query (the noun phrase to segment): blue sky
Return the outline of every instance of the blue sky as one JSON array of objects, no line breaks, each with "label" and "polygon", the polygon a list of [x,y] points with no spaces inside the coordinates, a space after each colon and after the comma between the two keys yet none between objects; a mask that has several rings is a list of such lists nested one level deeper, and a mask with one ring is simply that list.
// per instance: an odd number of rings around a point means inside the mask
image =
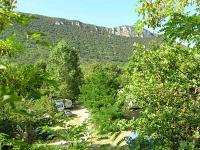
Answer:
[{"label": "blue sky", "polygon": [[121,25],[131,25],[137,20],[137,16],[135,12],[134,11],[136,4],[136,0],[18,0],[18,6],[17,10],[20,11],[29,13],[38,14],[55,17],[66,18],[66,19],[79,20],[85,23],[93,24],[101,26],[112,27],[118,26]]}]

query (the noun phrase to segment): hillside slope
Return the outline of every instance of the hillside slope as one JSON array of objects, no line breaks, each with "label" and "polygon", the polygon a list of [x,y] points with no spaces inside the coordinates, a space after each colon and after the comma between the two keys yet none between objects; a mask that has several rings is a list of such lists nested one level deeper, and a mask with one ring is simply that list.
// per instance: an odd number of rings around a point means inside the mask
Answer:
[{"label": "hillside slope", "polygon": [[[41,32],[47,35],[42,39],[54,45],[60,40],[63,39],[70,41],[78,51],[79,56],[82,63],[87,62],[126,62],[131,54],[133,50],[132,46],[135,40],[146,44],[150,41],[156,38],[152,33],[147,30],[144,30],[142,37],[137,37],[134,35],[132,35],[132,27],[128,26],[124,26],[113,28],[100,27],[93,25],[85,24],[79,21],[69,20],[59,18],[55,18],[38,15],[33,15],[34,19],[31,20],[27,26],[20,26],[18,25],[13,28],[6,31],[6,35],[9,34],[16,33],[20,38],[19,40],[24,43],[26,43],[26,32]],[[31,44],[27,44],[30,48],[23,53],[23,55],[17,56],[17,61],[23,63],[23,62],[27,63],[34,63],[36,60],[41,59],[46,60],[49,54],[49,50],[43,47],[32,47]],[[26,57],[23,56],[26,55]]]}]

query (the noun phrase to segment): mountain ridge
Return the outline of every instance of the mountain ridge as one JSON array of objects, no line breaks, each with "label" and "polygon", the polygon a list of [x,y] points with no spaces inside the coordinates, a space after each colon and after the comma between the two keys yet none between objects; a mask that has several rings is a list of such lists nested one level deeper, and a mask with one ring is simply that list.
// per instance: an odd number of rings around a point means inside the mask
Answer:
[{"label": "mountain ridge", "polygon": [[144,29],[141,35],[135,34],[137,33],[133,33],[134,28],[132,26],[128,25],[122,25],[114,27],[108,27],[96,25],[95,24],[85,23],[81,21],[77,20],[65,19],[67,18],[52,17],[43,15],[35,14],[30,14],[30,15],[42,17],[47,17],[53,19],[55,19],[55,25],[68,25],[70,24],[65,24],[66,20],[67,22],[71,22],[71,25],[74,25],[80,27],[88,27],[88,26],[92,27],[95,31],[98,31],[103,32],[101,31],[106,30],[108,33],[120,36],[131,37],[152,37],[157,35],[153,33],[146,29]]},{"label": "mountain ridge", "polygon": [[139,37],[131,34],[133,28],[129,26],[124,26],[112,28],[104,27],[88,24],[83,23],[77,20],[69,20],[62,18],[51,17],[40,15],[35,14],[31,14],[33,17],[26,26],[17,25],[5,31],[5,35],[10,36],[8,35],[16,34],[18,38],[19,42],[26,43],[28,49],[15,58],[18,63],[32,64],[41,59],[47,61],[50,51],[51,50],[41,46],[36,47],[31,43],[27,41],[27,33],[43,33],[47,36],[44,36],[40,39],[49,43],[53,46],[61,40],[65,40],[70,42],[77,50],[81,63],[95,62],[99,63],[114,62],[119,63],[123,63],[127,62],[129,57],[131,56],[134,49],[133,44],[134,42],[138,42],[147,45],[153,40],[158,38],[152,33],[148,31],[144,30],[144,37]]}]

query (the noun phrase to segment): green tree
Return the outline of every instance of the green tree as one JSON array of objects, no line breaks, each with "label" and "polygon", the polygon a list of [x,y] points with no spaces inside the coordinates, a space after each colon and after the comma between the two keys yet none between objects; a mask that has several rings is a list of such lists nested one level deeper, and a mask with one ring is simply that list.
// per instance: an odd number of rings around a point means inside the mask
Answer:
[{"label": "green tree", "polygon": [[120,68],[119,70],[116,66],[104,67],[100,65],[96,65],[91,71],[87,77],[85,82],[81,88],[80,101],[82,101],[86,107],[90,110],[93,119],[98,128],[101,132],[105,132],[112,131],[116,130],[114,121],[122,116],[121,111],[116,102],[117,94],[117,92],[119,88],[119,83],[117,79],[120,73]]},{"label": "green tree", "polygon": [[64,41],[62,41],[57,44],[57,45],[51,52],[49,60],[48,69],[48,70],[51,75],[53,80],[57,81],[58,87],[59,88],[55,89],[56,86],[53,87],[53,90],[57,92],[53,92],[53,96],[57,97],[58,98],[66,98],[70,99],[74,101],[77,100],[80,90],[79,88],[82,83],[82,74],[81,70],[79,66],[79,59],[76,50],[68,43]]},{"label": "green tree", "polygon": [[[18,45],[15,45],[15,40],[12,35],[12,37],[8,38],[5,40],[0,40],[0,58],[1,56],[0,65],[0,149],[8,149],[4,147],[5,145],[10,149],[29,149],[30,145],[27,145],[27,143],[33,143],[34,139],[33,132],[37,127],[45,124],[48,125],[48,123],[43,119],[41,115],[45,112],[53,114],[54,105],[49,99],[44,97],[40,100],[36,101],[33,101],[29,99],[25,99],[25,97],[33,98],[33,95],[28,95],[31,93],[38,90],[42,85],[47,76],[44,72],[36,67],[32,66],[21,66],[14,64],[10,64],[5,61],[1,61],[3,56],[7,57],[12,57],[15,52],[19,49]],[[13,11],[15,4],[16,0],[0,0],[0,32],[7,27],[17,23],[25,23],[29,18],[22,15]],[[43,104],[48,105],[46,110],[41,111],[41,109],[37,106]]]},{"label": "green tree", "polygon": [[[198,0],[138,0],[138,4],[137,9],[136,9],[141,18],[136,24],[136,29],[141,30],[145,26],[147,26],[151,28],[158,28],[161,30],[160,31],[164,32],[165,37],[172,42],[178,40],[186,42],[189,44],[192,44],[198,47],[200,46],[200,1]],[[190,6],[190,10],[186,9]]]},{"label": "green tree", "polygon": [[[200,0],[153,0],[139,0],[137,11],[141,18],[137,23],[136,26],[137,31],[142,29],[145,25],[154,29],[158,28],[163,32],[166,39],[174,44],[168,45],[164,44],[145,49],[144,46],[137,46],[137,47],[129,61],[125,75],[125,85],[122,91],[122,99],[128,100],[133,102],[137,108],[142,108],[139,117],[135,120],[133,128],[144,138],[149,137],[153,140],[152,149],[198,149],[200,144],[199,125],[199,105],[200,101],[199,94],[199,88],[200,84],[199,75],[199,37],[200,21],[199,14]],[[194,45],[193,48],[177,44],[178,39],[181,43],[185,42]],[[195,8],[193,12],[187,12],[186,9],[191,5]]]},{"label": "green tree", "polygon": [[141,46],[136,50],[130,59],[124,76],[126,77],[126,85],[122,91],[123,98],[129,101],[133,101],[138,108],[141,108],[140,116],[135,121],[133,127],[141,135],[144,137],[149,136],[153,141],[153,149],[177,149],[184,143],[186,143],[186,150],[189,143],[194,145],[197,149],[200,143],[199,127],[200,111],[200,98],[199,94],[200,80],[199,78],[200,74],[200,53],[198,49],[193,49],[179,45],[170,46],[162,45],[151,49],[145,49]]},{"label": "green tree", "polygon": [[16,92],[19,96],[32,98],[38,98],[41,96],[40,89],[43,85],[44,83],[46,86],[49,85],[49,75],[41,69],[34,66],[22,66],[10,64],[5,64],[6,69],[0,71],[0,85],[6,86],[10,88],[11,90]]}]

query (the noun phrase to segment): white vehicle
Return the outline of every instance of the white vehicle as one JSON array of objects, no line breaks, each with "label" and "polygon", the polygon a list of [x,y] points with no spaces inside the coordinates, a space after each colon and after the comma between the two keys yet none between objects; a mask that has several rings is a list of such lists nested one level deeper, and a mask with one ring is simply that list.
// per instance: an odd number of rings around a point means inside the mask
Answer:
[{"label": "white vehicle", "polygon": [[63,100],[65,108],[68,109],[72,108],[73,103],[72,102],[72,101],[68,99],[65,99]]},{"label": "white vehicle", "polygon": [[63,100],[56,100],[55,103],[57,110],[57,111],[61,112],[64,111],[65,106]]}]

